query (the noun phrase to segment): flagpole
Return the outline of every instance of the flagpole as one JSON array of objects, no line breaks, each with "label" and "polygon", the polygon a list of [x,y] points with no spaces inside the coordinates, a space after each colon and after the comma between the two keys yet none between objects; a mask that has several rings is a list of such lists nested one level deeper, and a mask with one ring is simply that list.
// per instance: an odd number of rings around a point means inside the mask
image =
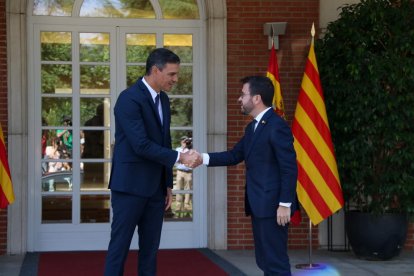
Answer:
[{"label": "flagpole", "polygon": [[298,269],[312,270],[323,269],[325,268],[325,266],[320,264],[316,264],[312,263],[312,223],[309,217],[309,225],[308,240],[309,238],[308,252],[309,262],[307,263],[301,264],[297,264],[295,267]]},{"label": "flagpole", "polygon": [[[309,216],[309,228],[308,237],[309,241],[308,248],[308,255],[309,259],[308,263],[301,264],[297,264],[295,267],[298,269],[313,270],[323,269],[326,267],[325,266],[320,264],[316,264],[312,263],[312,222]],[[311,31],[312,39],[312,46],[314,42],[315,30],[314,23],[313,22]]]}]

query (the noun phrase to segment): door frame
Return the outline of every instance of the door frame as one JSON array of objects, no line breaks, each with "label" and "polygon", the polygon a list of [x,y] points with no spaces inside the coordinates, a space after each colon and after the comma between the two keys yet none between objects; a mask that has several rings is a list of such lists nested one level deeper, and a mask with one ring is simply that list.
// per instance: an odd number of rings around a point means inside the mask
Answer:
[{"label": "door frame", "polygon": [[[161,43],[163,34],[193,34],[193,126],[193,136],[194,148],[198,149],[206,147],[206,126],[204,119],[206,116],[205,95],[205,86],[202,81],[203,64],[205,64],[202,57],[202,36],[198,28],[183,27],[179,28],[175,27],[168,27],[156,28],[152,31],[145,27],[138,27],[125,26],[117,27],[117,32],[119,45],[117,55],[125,57],[125,49],[120,41],[124,40],[124,35],[128,33],[156,33],[156,47],[162,47]],[[203,166],[193,170],[193,220],[189,222],[164,221],[160,244],[160,248],[199,248],[207,246],[207,179],[206,168]],[[117,95],[126,88],[126,66],[122,59],[118,59],[118,80]],[[131,244],[131,248],[137,249],[138,241],[138,236],[135,231]]]}]

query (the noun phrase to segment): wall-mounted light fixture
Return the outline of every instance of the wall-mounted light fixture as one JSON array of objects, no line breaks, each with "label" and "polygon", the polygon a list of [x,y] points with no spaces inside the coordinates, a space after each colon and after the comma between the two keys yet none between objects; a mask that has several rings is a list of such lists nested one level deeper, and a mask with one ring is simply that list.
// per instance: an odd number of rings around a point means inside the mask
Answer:
[{"label": "wall-mounted light fixture", "polygon": [[268,35],[268,48],[271,49],[272,45],[272,40],[276,49],[279,49],[279,35],[284,35],[285,33],[287,22],[271,22],[269,23],[265,23],[264,26],[264,35]]}]

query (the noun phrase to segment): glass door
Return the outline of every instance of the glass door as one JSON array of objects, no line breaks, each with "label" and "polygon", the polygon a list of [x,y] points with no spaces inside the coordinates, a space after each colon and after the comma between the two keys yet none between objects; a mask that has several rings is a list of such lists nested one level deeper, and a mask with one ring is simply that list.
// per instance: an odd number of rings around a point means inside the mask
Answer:
[{"label": "glass door", "polygon": [[[194,30],[184,29],[177,33],[177,29],[171,30],[166,29],[150,32],[146,29],[132,28],[120,28],[119,32],[120,68],[120,91],[131,85],[145,74],[145,65],[146,59],[151,50],[160,47],[168,48],[177,54],[181,60],[179,80],[175,87],[171,91],[167,92],[170,98],[171,110],[171,132],[173,148],[178,151],[187,151],[192,148],[194,136],[193,115],[193,108],[194,98],[197,93],[196,86],[197,78],[194,77],[195,67],[194,56],[197,55],[194,43],[197,39]],[[174,183],[172,208],[166,212],[161,243],[161,247],[171,248],[184,247],[200,247],[200,239],[202,215],[197,203],[200,198],[195,192],[193,181],[197,182],[192,170],[182,164],[176,164],[174,171]],[[135,240],[132,245],[136,244]]]},{"label": "glass door", "polygon": [[34,53],[36,103],[35,106],[38,124],[36,140],[41,150],[37,156],[35,169],[36,181],[34,190],[36,199],[36,226],[35,249],[40,250],[57,250],[89,248],[94,249],[104,249],[107,245],[110,216],[110,194],[107,188],[110,171],[112,124],[111,106],[116,97],[116,63],[115,59],[116,39],[115,29],[92,28],[67,28],[36,25],[34,35],[35,46]]}]

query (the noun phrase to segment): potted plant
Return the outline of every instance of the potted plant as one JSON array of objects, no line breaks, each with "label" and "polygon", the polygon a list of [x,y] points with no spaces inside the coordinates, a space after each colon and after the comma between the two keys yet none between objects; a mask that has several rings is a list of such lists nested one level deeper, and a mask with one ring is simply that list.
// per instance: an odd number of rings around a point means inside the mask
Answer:
[{"label": "potted plant", "polygon": [[[333,140],[335,148],[342,188],[347,205],[346,212],[346,229],[352,249],[360,257],[371,259],[390,259],[399,253],[405,241],[408,222],[406,217],[414,212],[414,1],[406,0],[363,0],[359,3],[343,6],[339,19],[329,24],[323,37],[317,41],[315,46]],[[362,240],[356,240],[357,234],[362,234]],[[386,230],[392,231],[389,237],[385,235]]]}]

